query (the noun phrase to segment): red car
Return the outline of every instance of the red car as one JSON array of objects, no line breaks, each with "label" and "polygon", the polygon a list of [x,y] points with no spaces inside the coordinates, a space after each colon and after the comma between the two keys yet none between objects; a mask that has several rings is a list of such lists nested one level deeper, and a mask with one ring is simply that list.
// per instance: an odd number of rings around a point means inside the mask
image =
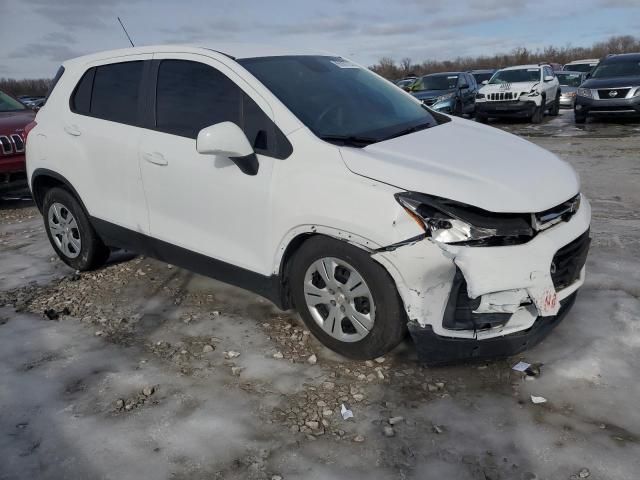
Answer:
[{"label": "red car", "polygon": [[25,159],[25,127],[35,119],[35,112],[10,95],[0,91],[0,194],[13,190],[17,190],[27,186]]}]

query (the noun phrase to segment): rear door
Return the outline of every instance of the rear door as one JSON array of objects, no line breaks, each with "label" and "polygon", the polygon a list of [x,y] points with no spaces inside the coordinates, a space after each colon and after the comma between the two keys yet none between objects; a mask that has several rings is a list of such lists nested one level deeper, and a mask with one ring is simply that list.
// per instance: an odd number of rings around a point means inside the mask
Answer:
[{"label": "rear door", "polygon": [[[149,208],[151,236],[164,242],[259,273],[268,274],[272,260],[268,255],[267,242],[271,213],[271,179],[276,153],[276,130],[269,105],[227,66],[209,57],[189,54],[156,54],[153,61],[156,83],[151,89],[156,94],[148,101],[153,104],[150,128],[142,136],[139,161]],[[228,157],[199,154],[196,149],[197,134],[201,129],[225,121],[231,121],[242,128],[257,154],[260,168],[256,176],[245,175]]]},{"label": "rear door", "polygon": [[70,143],[61,157],[65,159],[63,169],[67,177],[78,191],[91,216],[142,233],[148,233],[148,216],[138,161],[138,151],[141,133],[143,78],[146,68],[150,67],[151,55],[135,55],[88,65],[87,69],[71,95],[69,111],[61,123],[63,135]]}]

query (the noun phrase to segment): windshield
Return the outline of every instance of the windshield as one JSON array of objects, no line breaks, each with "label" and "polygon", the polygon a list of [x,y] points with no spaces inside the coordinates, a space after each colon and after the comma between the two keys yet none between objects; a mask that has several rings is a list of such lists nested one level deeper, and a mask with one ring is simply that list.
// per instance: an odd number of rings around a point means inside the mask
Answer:
[{"label": "windshield", "polygon": [[583,63],[585,64],[571,64],[565,65],[564,69],[567,70],[582,72],[588,73],[589,72],[597,65],[595,64]]},{"label": "windshield", "polygon": [[486,80],[486,81],[490,80],[493,74],[490,72],[486,72],[488,73],[474,73],[472,74],[474,77],[477,83],[480,84],[484,81]]},{"label": "windshield", "polygon": [[10,96],[0,91],[0,112],[18,111],[22,110],[26,110],[27,107],[17,100]]},{"label": "windshield", "polygon": [[591,78],[605,78],[627,76],[636,76],[640,75],[640,63],[636,58],[635,60],[625,61],[617,61],[609,63],[605,63],[598,65],[591,75]]},{"label": "windshield", "polygon": [[329,141],[339,141],[336,137],[347,139],[357,137],[371,143],[395,136],[407,129],[433,126],[439,124],[429,110],[394,85],[371,72],[339,57],[317,56],[276,56],[242,59],[237,61],[256,77],[298,117],[316,135]]},{"label": "windshield", "polygon": [[574,87],[578,87],[582,82],[582,74],[578,73],[571,73],[555,72],[556,76],[558,79],[561,86]]},{"label": "windshield", "polygon": [[458,75],[428,75],[423,77],[418,81],[413,89],[414,91],[427,90],[449,90],[457,88],[458,79]]},{"label": "windshield", "polygon": [[517,83],[520,82],[536,82],[540,81],[540,68],[529,68],[526,69],[501,70],[495,73],[489,82],[489,84]]}]

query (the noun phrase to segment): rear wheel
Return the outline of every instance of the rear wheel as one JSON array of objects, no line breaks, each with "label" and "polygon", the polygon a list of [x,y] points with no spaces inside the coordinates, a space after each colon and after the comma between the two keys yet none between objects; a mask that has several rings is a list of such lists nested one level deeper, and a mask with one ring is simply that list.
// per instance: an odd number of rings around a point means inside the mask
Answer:
[{"label": "rear wheel", "polygon": [[308,240],[300,247],[293,260],[290,278],[293,302],[306,325],[324,345],[346,357],[363,360],[377,357],[386,353],[397,345],[406,334],[406,320],[405,313],[394,283],[384,268],[369,257],[368,253],[345,242],[319,236]]},{"label": "rear wheel", "polygon": [[74,269],[82,271],[91,270],[103,265],[109,256],[109,250],[98,236],[88,220],[87,216],[77,200],[66,190],[62,188],[53,188],[46,192],[43,203],[43,211],[46,232],[51,243],[58,256],[68,265]]},{"label": "rear wheel", "polygon": [[454,110],[453,114],[457,116],[462,116],[463,114],[463,109],[462,104],[460,100],[456,100],[455,107],[454,105]]}]

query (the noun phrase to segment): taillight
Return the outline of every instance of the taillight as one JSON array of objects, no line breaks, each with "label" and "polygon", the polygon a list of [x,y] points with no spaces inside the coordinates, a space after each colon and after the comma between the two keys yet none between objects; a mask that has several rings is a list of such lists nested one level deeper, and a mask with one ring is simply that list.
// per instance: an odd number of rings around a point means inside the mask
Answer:
[{"label": "taillight", "polygon": [[25,143],[26,143],[29,133],[37,126],[37,122],[35,120],[26,125],[26,126],[24,130]]}]

